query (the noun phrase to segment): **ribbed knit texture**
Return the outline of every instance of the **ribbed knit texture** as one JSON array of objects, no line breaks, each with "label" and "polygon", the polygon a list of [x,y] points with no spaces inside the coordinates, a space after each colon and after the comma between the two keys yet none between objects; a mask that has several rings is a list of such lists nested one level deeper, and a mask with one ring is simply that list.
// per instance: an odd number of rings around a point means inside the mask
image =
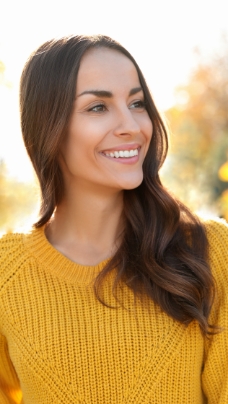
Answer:
[{"label": "ribbed knit texture", "polygon": [[[220,222],[210,221],[206,226],[210,244],[210,257],[212,269],[217,283],[217,296],[211,315],[211,321],[223,327],[224,331],[208,340],[202,337],[198,324],[194,321],[187,327],[175,321],[164,313],[149,300],[147,305],[137,301],[135,307],[133,292],[123,284],[118,290],[118,297],[124,302],[125,308],[110,309],[104,306],[95,298],[92,286],[94,277],[104,267],[105,261],[94,267],[75,264],[53,248],[46,239],[43,229],[34,230],[28,234],[13,234],[4,236],[0,242],[0,404],[144,404],[228,404],[228,227]],[[103,289],[105,301],[114,306],[118,305],[112,294],[112,283],[114,274],[110,274]]]}]

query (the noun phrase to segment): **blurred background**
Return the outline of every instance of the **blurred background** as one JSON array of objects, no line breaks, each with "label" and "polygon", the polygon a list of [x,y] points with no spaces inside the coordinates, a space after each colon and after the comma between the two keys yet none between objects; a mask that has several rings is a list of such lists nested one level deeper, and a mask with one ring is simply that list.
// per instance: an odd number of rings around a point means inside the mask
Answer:
[{"label": "blurred background", "polygon": [[161,172],[163,182],[170,191],[200,215],[215,215],[228,219],[228,41],[227,0],[161,0],[157,1],[149,0],[83,1],[66,1],[57,3],[53,0],[42,0],[38,2],[19,0],[0,2],[0,232],[15,230],[24,230],[36,220],[39,203],[39,189],[31,165],[24,149],[20,129],[18,99],[20,75],[24,64],[30,53],[43,42],[51,38],[72,34],[83,34],[102,33],[110,36],[122,43],[133,55],[142,69],[152,93],[155,102],[165,119],[170,130],[170,148],[169,155]]}]

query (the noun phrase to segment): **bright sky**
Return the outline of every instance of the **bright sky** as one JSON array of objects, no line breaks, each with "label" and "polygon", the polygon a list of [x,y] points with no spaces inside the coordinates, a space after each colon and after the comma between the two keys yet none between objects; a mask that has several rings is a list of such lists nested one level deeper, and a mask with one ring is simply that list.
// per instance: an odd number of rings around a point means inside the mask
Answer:
[{"label": "bright sky", "polygon": [[32,172],[22,142],[20,132],[18,105],[18,84],[21,71],[28,56],[35,48],[48,39],[74,33],[79,34],[104,33],[119,41],[133,54],[143,71],[158,107],[163,110],[171,106],[174,101],[174,88],[186,81],[189,73],[197,63],[197,58],[193,50],[199,48],[206,57],[219,50],[221,43],[222,34],[228,34],[228,4],[227,0],[130,0],[117,0],[113,1],[105,0],[63,0],[59,2],[52,0],[29,1],[23,0],[2,0],[0,8],[0,58],[6,66],[6,79],[12,83],[12,89],[0,85],[0,159],[4,158],[7,163],[10,174],[25,181],[31,178]]}]

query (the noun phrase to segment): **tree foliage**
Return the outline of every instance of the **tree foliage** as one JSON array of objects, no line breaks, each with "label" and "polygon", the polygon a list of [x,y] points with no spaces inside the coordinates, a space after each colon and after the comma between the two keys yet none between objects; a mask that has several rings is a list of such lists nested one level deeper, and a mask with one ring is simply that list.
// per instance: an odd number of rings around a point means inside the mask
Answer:
[{"label": "tree foliage", "polygon": [[228,218],[228,208],[227,204],[228,190],[227,164],[228,154],[228,49],[222,54],[212,59],[210,63],[201,63],[192,74],[187,85],[177,88],[177,104],[166,112],[167,119],[171,130],[171,147],[170,156],[162,174],[167,187],[180,197],[185,203],[195,210],[209,210]]}]

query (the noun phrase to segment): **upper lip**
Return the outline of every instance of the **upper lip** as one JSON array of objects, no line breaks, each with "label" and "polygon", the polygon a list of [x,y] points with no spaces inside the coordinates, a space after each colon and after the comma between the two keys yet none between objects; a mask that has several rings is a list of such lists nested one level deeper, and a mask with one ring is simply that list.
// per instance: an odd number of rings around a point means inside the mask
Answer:
[{"label": "upper lip", "polygon": [[141,147],[140,145],[135,143],[136,144],[124,144],[117,146],[115,146],[111,148],[102,150],[102,152],[120,151],[128,150],[132,150],[137,149]]}]

